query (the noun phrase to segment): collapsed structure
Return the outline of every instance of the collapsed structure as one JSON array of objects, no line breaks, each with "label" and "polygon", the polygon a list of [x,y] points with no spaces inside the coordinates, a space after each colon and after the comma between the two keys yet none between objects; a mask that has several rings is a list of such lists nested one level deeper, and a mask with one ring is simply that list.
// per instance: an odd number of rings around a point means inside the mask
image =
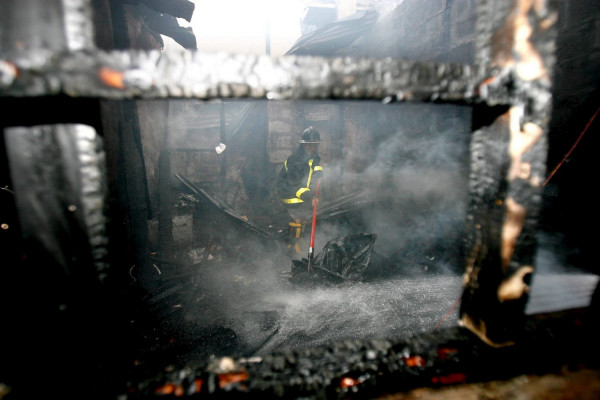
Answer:
[{"label": "collapsed structure", "polygon": [[[14,319],[31,307],[38,315],[8,335],[20,345],[11,350],[2,371],[15,396],[39,391],[26,385],[32,379],[21,372],[30,371],[50,387],[61,375],[72,378],[66,396],[149,398],[157,396],[239,396],[339,398],[372,397],[429,385],[434,387],[510,377],[522,373],[546,373],[574,363],[593,364],[596,351],[588,352],[596,326],[587,309],[548,318],[529,318],[524,312],[535,267],[538,222],[541,210],[551,114],[557,14],[549,3],[524,1],[506,2],[478,1],[474,63],[468,64],[390,59],[239,56],[193,52],[167,54],[157,50],[129,50],[126,43],[114,43],[114,49],[99,49],[93,20],[103,13],[112,17],[113,29],[128,28],[124,5],[119,2],[57,1],[3,1],[0,64],[0,94],[7,116],[3,123],[12,204],[19,214],[18,232],[11,230],[9,260],[14,269],[2,272],[9,282],[23,282],[30,272],[34,277],[28,285],[15,288],[24,297],[22,305],[6,313]],[[156,172],[146,169],[140,134],[140,99],[192,99],[333,100],[368,100],[383,103],[425,103],[433,107],[449,104],[469,106],[473,114],[468,140],[468,199],[465,213],[462,260],[464,281],[459,314],[460,326],[407,338],[353,341],[316,349],[277,352],[260,358],[221,357],[162,372],[135,369],[122,351],[138,338],[128,330],[128,318],[152,309],[152,301],[143,302],[155,286],[156,274],[169,269],[168,252],[173,243],[172,182],[174,164],[167,143],[158,144]],[[274,234],[221,207],[234,223],[258,237],[270,239]],[[157,202],[157,244],[150,241],[152,202]],[[45,338],[28,346],[21,333],[43,330]],[[15,111],[41,104],[40,113],[30,119]],[[159,193],[153,196],[148,190],[149,174],[154,174]],[[179,183],[200,194],[195,184],[180,176]],[[42,372],[29,354],[41,355]],[[152,258],[154,246],[162,258]],[[84,357],[77,349],[89,350]]]}]

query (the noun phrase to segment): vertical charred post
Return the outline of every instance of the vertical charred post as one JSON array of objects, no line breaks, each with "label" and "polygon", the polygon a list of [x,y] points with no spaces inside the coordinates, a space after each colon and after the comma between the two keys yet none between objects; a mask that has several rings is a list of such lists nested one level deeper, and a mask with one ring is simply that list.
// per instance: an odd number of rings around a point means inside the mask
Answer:
[{"label": "vertical charred post", "polygon": [[547,136],[551,110],[551,74],[554,61],[554,45],[557,15],[544,1],[524,0],[499,3],[485,0],[479,2],[478,16],[481,20],[477,27],[481,31],[477,61],[479,77],[478,96],[482,102],[476,114],[486,116],[474,121],[471,149],[470,200],[467,222],[465,283],[460,313],[461,324],[474,332],[487,343],[496,346],[513,344],[523,330],[525,308],[533,272],[536,247],[536,228],[541,202],[541,192],[546,168]]},{"label": "vertical charred post", "polygon": [[[59,375],[68,376],[73,380],[63,394],[65,398],[70,398],[70,390],[79,391],[106,386],[107,371],[114,371],[117,364],[122,364],[114,358],[122,355],[114,323],[118,308],[113,308],[112,292],[117,286],[109,267],[105,209],[106,187],[104,183],[105,157],[101,139],[92,127],[80,124],[50,124],[31,127],[14,127],[5,129],[4,135],[20,224],[24,242],[24,251],[19,264],[6,267],[13,269],[2,291],[11,304],[2,307],[3,316],[8,309],[20,323],[7,322],[7,347],[3,348],[3,367],[9,372],[2,378],[17,387],[16,398],[39,397],[45,389],[55,383]],[[35,369],[45,371],[39,378],[39,385],[29,385],[32,373]],[[90,368],[98,368],[98,381],[90,381],[86,371]],[[85,349],[85,351],[69,351],[69,349]]]}]

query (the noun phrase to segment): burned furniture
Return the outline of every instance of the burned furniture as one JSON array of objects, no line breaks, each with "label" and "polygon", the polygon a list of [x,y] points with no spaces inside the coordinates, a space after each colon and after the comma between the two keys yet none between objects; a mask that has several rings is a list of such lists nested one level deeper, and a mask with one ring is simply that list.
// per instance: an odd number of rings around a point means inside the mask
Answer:
[{"label": "burned furniture", "polygon": [[[131,99],[195,98],[208,100],[217,98],[292,99],[364,99],[389,102],[459,103],[473,105],[474,117],[470,149],[469,201],[465,247],[465,279],[460,311],[461,326],[405,340],[342,343],[329,349],[282,353],[256,360],[226,358],[154,377],[136,377],[124,393],[119,379],[128,372],[119,362],[114,328],[124,327],[123,315],[107,313],[130,296],[126,288],[111,283],[111,278],[123,274],[104,260],[111,255],[103,239],[105,221],[98,211],[104,208],[101,161],[105,154],[100,144],[102,124],[95,120],[87,122],[16,127],[5,123],[5,138],[16,203],[24,233],[27,260],[16,261],[19,267],[32,265],[62,289],[59,296],[36,279],[36,289],[50,296],[42,320],[49,325],[64,322],[50,337],[59,341],[56,351],[46,352],[52,340],[34,348],[57,363],[60,371],[37,371],[48,385],[64,374],[74,377],[73,385],[64,391],[69,398],[86,391],[86,376],[95,375],[88,389],[96,395],[122,394],[135,399],[159,396],[240,396],[342,398],[379,395],[425,386],[437,386],[508,377],[504,369],[492,368],[518,360],[511,374],[547,371],[565,363],[588,361],[576,338],[589,336],[590,320],[585,313],[546,320],[526,319],[524,312],[534,268],[536,227],[541,205],[541,188],[546,170],[547,132],[551,111],[556,11],[544,2],[519,1],[511,2],[478,1],[476,59],[473,65],[381,59],[326,58],[293,56],[277,59],[259,56],[228,56],[195,52],[168,54],[157,51],[100,51],[93,42],[92,2],[82,0],[46,1],[4,1],[1,6],[0,96],[10,112],[34,98],[57,99],[64,105],[93,101],[103,112],[131,116]],[[130,224],[142,228],[144,219],[142,171],[137,171],[130,158],[140,157],[135,140],[136,121],[124,118],[119,127],[130,152],[125,154],[106,137],[106,157],[118,157],[128,171],[128,192],[120,194]],[[98,318],[84,318],[98,343],[106,332],[111,340],[86,357],[80,354],[59,361],[62,349],[67,353],[94,346],[85,335],[69,340],[90,308],[98,312]],[[143,271],[153,270],[141,237],[135,240],[136,267]],[[17,364],[7,381],[25,385],[29,379],[14,373],[29,372],[17,353],[7,359]],[[57,186],[50,201],[43,182]],[[45,301],[32,295],[27,301],[32,308]],[[97,356],[100,360],[100,370],[91,372]],[[145,236],[147,228],[133,229],[136,235]],[[226,72],[215,70],[214,65],[227,65]],[[110,382],[99,393],[103,378]],[[45,18],[53,24],[35,24]]]}]

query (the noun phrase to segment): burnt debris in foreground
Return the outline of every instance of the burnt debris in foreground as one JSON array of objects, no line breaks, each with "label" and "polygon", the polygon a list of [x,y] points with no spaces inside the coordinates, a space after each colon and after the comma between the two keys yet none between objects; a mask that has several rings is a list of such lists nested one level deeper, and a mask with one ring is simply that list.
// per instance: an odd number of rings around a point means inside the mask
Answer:
[{"label": "burnt debris in foreground", "polygon": [[[422,387],[441,388],[476,382],[509,379],[521,375],[564,374],[586,368],[598,368],[598,355],[592,344],[598,332],[591,310],[533,316],[527,322],[525,331],[513,346],[494,348],[482,342],[468,330],[458,327],[441,329],[430,333],[419,334],[400,341],[380,340],[360,340],[344,341],[327,346],[298,350],[278,351],[263,357],[236,358],[217,357],[195,366],[191,365],[159,374],[155,378],[141,382],[126,396],[131,399],[160,397],[237,398],[306,398],[321,399],[374,398],[388,394],[403,392]],[[599,393],[591,381],[588,394]]]}]

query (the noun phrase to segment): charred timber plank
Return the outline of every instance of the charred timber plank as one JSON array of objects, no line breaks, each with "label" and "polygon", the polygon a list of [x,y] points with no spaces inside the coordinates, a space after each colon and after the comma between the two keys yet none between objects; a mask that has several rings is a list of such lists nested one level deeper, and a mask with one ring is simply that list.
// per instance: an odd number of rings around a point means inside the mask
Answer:
[{"label": "charred timber plank", "polygon": [[34,53],[19,52],[1,55],[0,96],[39,96],[65,94],[76,97],[95,97],[116,99],[135,98],[195,98],[202,99],[225,98],[311,99],[337,98],[342,99],[369,99],[389,101],[427,101],[470,102],[475,100],[474,68],[469,65],[421,62],[387,59],[328,58],[301,56],[286,56],[278,58],[256,55],[233,55],[224,53],[140,51],[55,52],[38,50]]},{"label": "charred timber plank", "polygon": [[199,187],[183,176],[179,174],[175,174],[175,177],[191,192],[197,197],[196,200],[201,201],[209,209],[208,214],[212,217],[212,222],[216,229],[222,216],[226,220],[233,222],[235,226],[239,227],[244,230],[255,234],[259,237],[266,238],[273,238],[270,232],[259,226],[246,220],[246,219],[230,206],[222,201],[213,197],[203,189]]},{"label": "charred timber plank", "polygon": [[547,136],[551,110],[551,75],[554,62],[554,48],[556,13],[540,2],[518,0],[511,3],[511,7],[491,1],[480,1],[480,17],[486,20],[482,31],[490,30],[491,44],[480,49],[481,84],[476,91],[487,99],[487,105],[504,104],[509,106],[480,109],[471,144],[470,201],[467,220],[465,287],[463,293],[460,314],[460,323],[477,334],[486,342],[495,346],[511,345],[518,340],[523,330],[524,313],[534,268],[534,257],[537,244],[535,231],[541,205],[541,192],[546,168]]},{"label": "charred timber plank", "polygon": [[[24,250],[19,264],[2,264],[2,268],[11,270],[13,279],[3,281],[2,290],[9,300],[2,309],[2,316],[8,308],[16,316],[15,321],[3,317],[4,332],[11,340],[2,340],[2,371],[12,371],[5,382],[14,385],[16,397],[31,398],[41,397],[39,388],[51,386],[56,380],[58,370],[72,379],[69,390],[80,393],[107,386],[102,372],[90,379],[85,371],[90,369],[103,370],[116,369],[115,352],[120,352],[119,345],[123,330],[115,328],[123,302],[116,308],[115,274],[110,271],[105,211],[107,190],[104,180],[105,160],[102,140],[90,126],[76,124],[62,124],[6,128],[4,134],[20,227],[24,240]],[[46,371],[37,378],[39,385],[27,385],[32,369]]]},{"label": "charred timber plank", "polygon": [[4,134],[12,179],[23,235],[30,251],[30,258],[39,257],[47,272],[55,267],[63,277],[78,276],[84,280],[101,281],[106,277],[108,264],[106,258],[107,247],[105,205],[106,186],[102,178],[105,169],[102,142],[91,126],[70,124],[7,128]]},{"label": "charred timber plank", "polygon": [[180,397],[209,398],[320,399],[345,399],[386,398],[392,393],[403,393],[421,387],[440,388],[497,379],[506,379],[524,374],[556,373],[567,365],[594,366],[596,361],[589,353],[589,347],[594,340],[594,314],[579,309],[567,312],[539,315],[526,320],[523,340],[515,346],[496,348],[488,346],[469,330],[457,327],[416,335],[396,341],[382,339],[345,341],[326,346],[300,350],[284,350],[259,357],[244,358],[224,357],[215,358],[195,366],[191,365],[155,376],[131,386],[127,398],[132,400],[160,397],[170,394]]}]

